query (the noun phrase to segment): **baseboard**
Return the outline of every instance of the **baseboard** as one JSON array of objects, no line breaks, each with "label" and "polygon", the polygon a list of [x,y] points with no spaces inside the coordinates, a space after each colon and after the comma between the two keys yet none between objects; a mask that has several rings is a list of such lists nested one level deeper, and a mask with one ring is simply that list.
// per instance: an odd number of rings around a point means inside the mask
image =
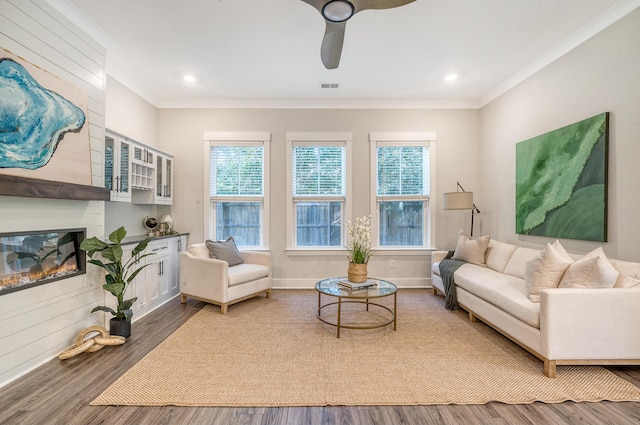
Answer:
[{"label": "baseboard", "polygon": [[[273,279],[272,284],[274,289],[314,289],[316,283],[323,278],[287,279]],[[396,284],[400,289],[427,289],[431,288],[431,278],[398,278],[396,279],[388,277],[386,278],[380,278]]]}]

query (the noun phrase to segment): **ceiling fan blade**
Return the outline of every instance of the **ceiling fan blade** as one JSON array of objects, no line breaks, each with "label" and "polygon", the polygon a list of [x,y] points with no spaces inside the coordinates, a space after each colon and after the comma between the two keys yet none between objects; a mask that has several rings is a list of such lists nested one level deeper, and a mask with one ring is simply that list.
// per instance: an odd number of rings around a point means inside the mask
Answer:
[{"label": "ceiling fan blade", "polygon": [[321,48],[321,58],[324,65],[327,69],[334,69],[338,67],[340,61],[347,21],[337,23],[328,21],[326,21],[326,29]]},{"label": "ceiling fan blade", "polygon": [[350,0],[354,7],[354,14],[363,10],[372,9],[386,9],[398,7],[414,2],[416,0]]},{"label": "ceiling fan blade", "polygon": [[325,4],[329,0],[300,0],[310,5],[316,9],[321,13],[322,13],[322,9]]}]

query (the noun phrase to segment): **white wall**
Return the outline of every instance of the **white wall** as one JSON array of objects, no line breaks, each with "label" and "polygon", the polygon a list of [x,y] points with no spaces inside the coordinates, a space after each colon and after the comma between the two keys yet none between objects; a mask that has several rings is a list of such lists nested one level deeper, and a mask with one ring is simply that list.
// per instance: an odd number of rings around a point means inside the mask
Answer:
[{"label": "white wall", "polygon": [[[88,121],[90,129],[93,186],[103,186],[104,94],[103,90],[104,76],[105,50],[59,15],[44,0],[24,0],[16,1],[0,0],[0,46],[87,92],[89,99]],[[101,315],[90,314],[91,307],[103,301],[103,293],[99,276],[91,273],[0,296],[0,386],[53,357],[72,343],[77,333],[88,326],[98,324]],[[41,199],[12,197],[0,197],[0,233],[6,232],[86,227],[89,236],[103,236],[104,202]]]},{"label": "white wall", "polygon": [[609,256],[626,260],[638,261],[640,257],[638,214],[640,210],[640,199],[638,195],[640,144],[640,9],[632,13],[556,61],[485,107],[481,111],[481,132],[482,192],[485,232],[500,240],[538,247],[553,239],[515,234],[515,147],[516,143],[606,111],[610,111],[608,227],[608,241],[604,244],[563,239],[563,244],[574,252],[583,253],[601,245]]},{"label": "white wall", "polygon": [[[190,243],[201,242],[205,239],[203,228],[205,219],[203,206],[204,160],[203,132],[208,131],[266,131],[271,133],[271,197],[270,250],[272,254],[274,270],[274,286],[287,287],[310,287],[322,277],[346,274],[347,263],[344,255],[306,256],[294,256],[285,252],[286,244],[286,165],[285,132],[353,132],[353,188],[354,194],[353,217],[369,214],[369,132],[436,132],[437,168],[436,191],[433,195],[437,210],[436,225],[436,240],[438,249],[452,249],[455,245],[457,231],[461,228],[470,229],[470,213],[464,214],[453,211],[442,211],[440,206],[441,192],[455,191],[457,179],[468,191],[479,189],[478,133],[479,125],[477,110],[360,110],[219,109],[160,109],[158,113],[158,134],[161,150],[178,151],[175,160],[175,197],[172,213],[177,231],[190,232]],[[369,275],[393,280],[403,286],[423,286],[429,284],[430,252],[423,252],[418,255],[376,255],[369,263]],[[397,261],[395,269],[388,268],[390,259]],[[476,203],[481,207],[484,201],[478,196]]]}]

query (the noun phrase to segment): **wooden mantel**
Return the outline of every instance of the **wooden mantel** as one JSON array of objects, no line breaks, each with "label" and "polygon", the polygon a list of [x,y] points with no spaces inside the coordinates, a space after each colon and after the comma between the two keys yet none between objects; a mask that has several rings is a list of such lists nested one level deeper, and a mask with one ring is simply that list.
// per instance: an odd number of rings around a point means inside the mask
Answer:
[{"label": "wooden mantel", "polygon": [[110,192],[107,188],[76,184],[5,175],[0,174],[0,195],[23,197],[59,199],[80,200],[93,200],[110,201]]}]

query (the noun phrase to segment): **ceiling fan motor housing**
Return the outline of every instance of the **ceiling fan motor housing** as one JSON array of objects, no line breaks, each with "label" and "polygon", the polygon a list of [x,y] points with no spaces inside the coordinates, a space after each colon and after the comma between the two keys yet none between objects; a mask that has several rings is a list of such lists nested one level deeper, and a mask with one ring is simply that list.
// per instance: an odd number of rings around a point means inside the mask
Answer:
[{"label": "ceiling fan motor housing", "polygon": [[322,15],[328,20],[332,22],[343,22],[349,19],[354,15],[355,9],[352,3],[346,0],[331,0],[325,4],[322,8]]}]

